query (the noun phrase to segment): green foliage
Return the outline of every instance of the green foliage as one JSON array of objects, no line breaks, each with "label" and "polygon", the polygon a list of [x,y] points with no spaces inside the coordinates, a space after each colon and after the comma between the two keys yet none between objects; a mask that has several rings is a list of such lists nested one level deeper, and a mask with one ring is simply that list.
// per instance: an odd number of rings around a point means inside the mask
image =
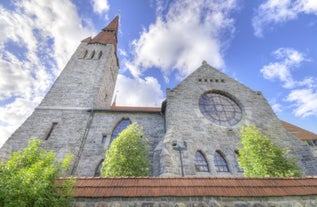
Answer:
[{"label": "green foliage", "polygon": [[148,146],[147,142],[142,139],[142,128],[135,123],[133,123],[120,133],[116,139],[112,143],[109,150],[106,153],[106,157],[101,170],[101,176],[144,176],[148,175],[150,166],[149,159]]},{"label": "green foliage", "polygon": [[10,160],[0,163],[0,206],[7,207],[38,207],[49,206],[53,207],[62,206],[70,206],[72,199],[73,179],[66,179],[58,188],[55,184],[56,180],[64,170],[66,170],[72,160],[72,156],[68,155],[62,163],[56,160],[55,155],[53,151],[48,152],[40,147],[41,141],[34,138],[31,138],[26,148],[13,154]]},{"label": "green foliage", "polygon": [[247,125],[241,129],[240,135],[242,140],[239,151],[239,155],[238,161],[240,166],[244,169],[244,173],[246,176],[259,177],[297,177],[301,175],[300,169],[297,165],[297,160],[294,158],[285,158],[287,151],[283,150],[273,143],[271,139],[267,136],[261,133],[261,131],[254,125]]}]

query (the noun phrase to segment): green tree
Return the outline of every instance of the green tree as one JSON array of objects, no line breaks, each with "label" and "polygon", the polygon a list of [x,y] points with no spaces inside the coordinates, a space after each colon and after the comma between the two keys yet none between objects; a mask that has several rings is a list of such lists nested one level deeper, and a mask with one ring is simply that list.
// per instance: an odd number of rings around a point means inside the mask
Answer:
[{"label": "green tree", "polygon": [[74,179],[65,179],[60,185],[56,185],[56,180],[61,174],[61,173],[67,169],[72,159],[72,155],[69,155],[61,162],[56,159],[53,151],[48,152],[40,147],[41,141],[31,137],[27,147],[23,150],[18,151],[13,154],[10,160],[0,163],[0,206],[7,207],[39,207],[48,206],[52,207],[63,206],[70,206],[73,196],[72,197]]},{"label": "green tree", "polygon": [[101,170],[101,176],[145,176],[149,174],[149,168],[150,164],[149,161],[148,144],[142,137],[143,131],[141,127],[136,124],[138,123],[133,123],[120,133],[116,139],[112,143],[109,150],[106,153],[106,157]]},{"label": "green tree", "polygon": [[286,158],[287,150],[282,150],[279,146],[275,145],[272,141],[268,136],[263,134],[255,125],[248,125],[241,128],[240,135],[242,141],[239,150],[239,156],[238,160],[240,167],[244,168],[244,173],[246,176],[259,177],[297,177],[301,175],[301,172],[297,164],[297,160],[294,158]]}]

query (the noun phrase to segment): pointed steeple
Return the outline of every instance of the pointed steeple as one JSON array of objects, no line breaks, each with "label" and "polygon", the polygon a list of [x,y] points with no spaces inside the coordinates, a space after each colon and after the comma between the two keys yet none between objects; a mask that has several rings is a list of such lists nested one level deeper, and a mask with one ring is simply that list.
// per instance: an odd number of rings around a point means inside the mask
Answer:
[{"label": "pointed steeple", "polygon": [[109,44],[113,44],[115,47],[116,49],[117,45],[117,36],[118,30],[119,16],[116,16],[106,27],[102,29],[102,31],[93,38],[89,40],[88,39],[84,39],[90,44],[105,44],[103,45]]}]

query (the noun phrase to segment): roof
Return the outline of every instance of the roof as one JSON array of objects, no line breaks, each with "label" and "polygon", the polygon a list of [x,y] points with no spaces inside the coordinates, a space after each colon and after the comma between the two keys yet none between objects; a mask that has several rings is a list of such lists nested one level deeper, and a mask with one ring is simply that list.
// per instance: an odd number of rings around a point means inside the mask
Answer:
[{"label": "roof", "polygon": [[315,134],[311,132],[296,126],[289,123],[281,120],[281,123],[282,125],[286,130],[288,132],[299,139],[305,141],[310,140],[317,139],[317,134]]},{"label": "roof", "polygon": [[[257,178],[235,177],[121,177],[111,178],[89,177],[78,177],[75,183],[75,197],[96,198],[119,197],[167,197],[171,196],[176,197],[201,197],[205,196],[216,197],[265,197],[288,196],[300,196],[317,195],[317,177],[287,178]],[[58,180],[59,185],[65,177]]]},{"label": "roof", "polygon": [[120,106],[112,105],[110,108],[111,110],[120,111],[138,112],[161,112],[161,108],[159,107],[138,107],[124,106]]},{"label": "roof", "polygon": [[[115,47],[116,49],[117,42],[118,24],[119,18],[117,15],[102,31],[89,41],[90,44],[94,43],[105,44],[113,44]],[[87,40],[86,38],[85,40]]]}]

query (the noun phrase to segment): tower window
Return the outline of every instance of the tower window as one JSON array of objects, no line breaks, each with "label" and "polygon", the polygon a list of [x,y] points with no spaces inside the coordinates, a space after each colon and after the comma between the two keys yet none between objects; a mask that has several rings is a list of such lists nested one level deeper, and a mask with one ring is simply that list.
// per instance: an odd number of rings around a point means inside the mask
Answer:
[{"label": "tower window", "polygon": [[209,169],[208,164],[204,156],[201,151],[197,151],[195,155],[195,167],[197,172],[209,172]]},{"label": "tower window", "polygon": [[111,140],[110,144],[119,134],[119,133],[129,126],[131,123],[130,119],[122,119],[117,125],[114,129],[112,133]]},{"label": "tower window", "polygon": [[86,58],[86,57],[88,53],[88,51],[86,49],[83,53],[82,58],[81,56],[82,59]]},{"label": "tower window", "polygon": [[104,161],[104,159],[102,159],[97,166],[95,172],[94,176],[97,177],[99,177],[101,175],[101,171],[102,165]]},{"label": "tower window", "polygon": [[98,59],[100,59],[102,56],[102,51],[100,51],[98,55]]},{"label": "tower window", "polygon": [[90,59],[94,59],[93,58],[95,54],[95,50],[93,50],[91,54]]},{"label": "tower window", "polygon": [[55,128],[57,127],[58,123],[57,122],[53,122],[51,127],[45,139],[46,140],[48,140],[52,133]]},{"label": "tower window", "polygon": [[229,172],[229,169],[227,163],[222,154],[220,151],[217,151],[215,152],[214,161],[217,173],[218,172]]}]

